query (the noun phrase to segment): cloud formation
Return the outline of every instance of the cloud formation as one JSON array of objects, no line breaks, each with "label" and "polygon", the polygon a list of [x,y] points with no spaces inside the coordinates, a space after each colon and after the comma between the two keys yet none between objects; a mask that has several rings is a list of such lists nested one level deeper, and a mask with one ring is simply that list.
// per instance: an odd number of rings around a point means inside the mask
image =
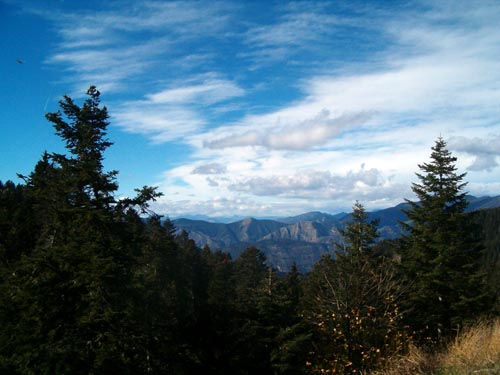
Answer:
[{"label": "cloud formation", "polygon": [[192,173],[195,174],[202,174],[206,175],[217,174],[223,174],[227,172],[227,167],[218,163],[211,163],[207,164],[201,165],[193,169]]},{"label": "cloud formation", "polygon": [[293,56],[312,50],[318,51],[327,40],[335,37],[335,28],[338,18],[325,12],[326,3],[290,3],[281,6],[279,16],[276,22],[251,28],[245,33],[246,44],[250,47],[249,51],[241,53],[242,57],[250,58],[254,63],[261,64],[266,64],[289,59]]},{"label": "cloud formation", "polygon": [[303,120],[296,124],[286,125],[281,126],[277,123],[275,127],[269,127],[265,130],[260,131],[256,130],[252,130],[239,134],[231,134],[222,138],[211,141],[205,142],[205,147],[216,149],[235,147],[254,146],[260,146],[268,149],[283,150],[307,150],[324,144],[328,142],[340,132],[365,122],[371,117],[371,114],[364,112],[340,116],[335,118],[331,118],[330,112],[324,109],[314,117],[310,119]]},{"label": "cloud formation", "polygon": [[[399,202],[410,194],[409,187],[417,167],[429,154],[434,140],[440,135],[450,140],[450,148],[467,158],[470,178],[499,172],[500,66],[500,27],[497,20],[500,4],[479,0],[472,10],[468,1],[412,2],[403,5],[367,2],[353,5],[327,1],[270,3],[264,6],[257,3],[192,1],[150,1],[129,2],[126,11],[111,3],[96,11],[41,12],[58,30],[59,40],[45,62],[63,72],[62,80],[82,92],[82,87],[95,83],[107,96],[113,125],[131,134],[143,135],[156,150],[168,150],[171,146],[184,148],[181,156],[171,152],[169,160],[149,160],[156,165],[156,174],[142,184],[158,183],[167,194],[159,204],[162,209],[207,214],[266,212],[293,214],[289,209],[301,211],[335,205],[342,209],[351,207],[354,199],[362,199],[368,208]],[[491,177],[468,185],[493,194],[498,183]],[[180,198],[178,203],[167,200],[174,196]]]},{"label": "cloud formation", "polygon": [[216,109],[218,104],[230,98],[241,96],[245,91],[232,82],[221,79],[210,78],[201,82],[174,88],[168,88],[152,94],[147,94],[145,99],[121,103],[117,108],[115,116],[117,125],[132,133],[140,133],[148,136],[157,144],[179,139],[199,131],[207,124],[206,113],[201,113],[207,111],[206,106],[210,105],[212,110]]},{"label": "cloud formation", "polygon": [[206,105],[214,104],[228,99],[244,95],[244,90],[236,85],[235,83],[219,79],[211,79],[202,83],[189,86],[171,88],[153,94],[149,94],[147,97],[150,102],[156,104],[173,104],[177,103],[188,104],[194,104],[196,103]]},{"label": "cloud formation", "polygon": [[361,191],[383,186],[386,182],[381,172],[374,168],[365,170],[363,165],[359,171],[350,171],[344,175],[335,175],[328,171],[304,171],[298,172],[293,175],[275,175],[264,177],[250,177],[227,187],[231,190],[250,193],[263,196],[308,197],[334,198],[339,195],[343,195],[356,193],[360,193]]},{"label": "cloud formation", "polygon": [[[76,93],[92,84],[96,85],[103,91],[110,92],[127,89],[133,83],[138,84],[137,77],[147,74],[152,70],[164,72],[164,66],[168,66],[176,61],[178,46],[193,40],[217,38],[226,26],[233,7],[230,3],[211,4],[209,7],[201,6],[202,2],[177,1],[173,2],[151,1],[136,1],[117,4],[110,3],[99,11],[81,10],[70,12],[41,10],[35,6],[31,11],[41,15],[57,24],[60,37],[57,52],[47,59],[48,64],[65,67],[69,81],[74,87]],[[185,59],[181,54],[180,58]]]},{"label": "cloud formation", "polygon": [[489,172],[500,165],[498,161],[500,157],[500,135],[492,135],[490,138],[486,139],[476,137],[472,138],[462,137],[455,137],[450,140],[449,144],[451,148],[459,152],[470,154],[475,158],[472,164],[468,166],[468,170],[473,171],[487,171]]}]

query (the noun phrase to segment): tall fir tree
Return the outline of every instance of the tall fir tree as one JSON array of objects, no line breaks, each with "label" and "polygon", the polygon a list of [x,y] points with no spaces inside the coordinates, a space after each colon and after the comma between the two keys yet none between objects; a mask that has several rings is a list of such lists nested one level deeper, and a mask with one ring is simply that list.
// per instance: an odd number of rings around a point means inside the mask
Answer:
[{"label": "tall fir tree", "polygon": [[408,290],[405,307],[412,312],[408,316],[408,322],[416,331],[419,337],[428,338],[433,342],[447,335],[455,328],[468,321],[487,309],[488,300],[484,286],[484,277],[479,268],[482,252],[482,248],[469,218],[465,213],[467,205],[464,177],[466,173],[457,173],[456,157],[451,154],[444,139],[439,137],[432,148],[430,162],[419,165],[421,172],[416,174],[420,182],[411,184],[418,201],[406,200],[411,207],[405,211],[409,221],[401,223],[406,232],[403,238],[401,265],[402,275],[407,280]]},{"label": "tall fir tree", "polygon": [[138,347],[135,338],[142,334],[136,331],[136,307],[140,305],[140,296],[134,292],[133,276],[135,267],[136,248],[125,235],[127,222],[126,213],[138,205],[145,210],[148,200],[159,196],[153,188],[142,188],[137,198],[117,202],[114,197],[117,188],[116,171],[105,172],[103,167],[104,151],[112,144],[106,138],[108,115],[106,107],[100,107],[100,92],[94,87],[90,87],[87,93],[88,97],[80,108],[67,95],[60,102],[61,110],[46,116],[66,145],[68,154],[45,153],[31,174],[25,178],[27,195],[36,218],[37,236],[32,249],[24,253],[1,286],[5,300],[0,309],[3,326],[0,347],[0,367],[12,373],[28,374],[71,373],[75,374],[100,373],[141,373],[147,366],[147,352]]},{"label": "tall fir tree", "polygon": [[368,221],[368,216],[362,204],[355,202],[350,220],[341,232],[344,241],[336,244],[335,259],[328,254],[317,263],[307,279],[304,290],[305,316],[315,328],[314,346],[309,361],[313,372],[322,373],[327,372],[345,374],[372,370],[383,365],[383,359],[404,352],[406,345],[405,333],[402,328],[401,315],[397,299],[400,292],[400,286],[396,278],[392,260],[386,259],[375,259],[373,248],[377,235],[377,221]]}]

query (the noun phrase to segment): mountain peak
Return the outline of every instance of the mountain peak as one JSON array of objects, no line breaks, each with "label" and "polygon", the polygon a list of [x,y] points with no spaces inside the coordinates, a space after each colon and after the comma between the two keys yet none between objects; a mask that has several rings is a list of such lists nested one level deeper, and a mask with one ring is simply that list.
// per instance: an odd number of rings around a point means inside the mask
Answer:
[{"label": "mountain peak", "polygon": [[[221,250],[229,252],[233,258],[237,257],[241,251],[252,245],[264,251],[271,265],[286,271],[294,261],[303,270],[309,270],[321,256],[332,251],[333,243],[338,242],[340,237],[339,229],[344,227],[345,223],[350,220],[350,214],[344,213],[332,215],[318,211],[312,211],[300,215],[274,220],[249,217],[238,221],[227,224],[185,219],[173,221],[174,226],[180,231],[185,229],[200,248],[207,244],[214,250]],[[402,203],[396,206],[372,212],[368,212],[369,220],[379,219],[378,230],[381,238],[396,238],[401,235],[401,228],[399,223],[407,219],[403,210],[408,207],[408,203]],[[468,196],[469,206],[467,211],[474,211],[486,208],[500,207],[500,196],[494,197],[477,197]]]}]

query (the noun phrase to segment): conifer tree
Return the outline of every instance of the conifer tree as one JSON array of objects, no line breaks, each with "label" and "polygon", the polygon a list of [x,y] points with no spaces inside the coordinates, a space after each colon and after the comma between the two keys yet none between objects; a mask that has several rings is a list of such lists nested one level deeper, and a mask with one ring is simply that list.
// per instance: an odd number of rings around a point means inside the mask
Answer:
[{"label": "conifer tree", "polygon": [[[26,193],[26,187],[23,185],[16,185],[11,180],[4,183],[0,180],[0,270],[3,268],[6,273],[7,269],[18,261],[23,254],[29,254],[33,248],[37,236],[38,228],[32,215],[31,202]],[[0,271],[0,279],[2,274]]]},{"label": "conifer tree", "polygon": [[274,347],[271,353],[271,364],[275,374],[302,374],[306,373],[307,369],[305,361],[310,350],[312,337],[312,328],[310,324],[303,319],[300,307],[300,300],[302,296],[302,276],[298,270],[295,263],[293,263],[288,273],[282,278],[278,280],[278,287],[276,290],[278,297],[274,303],[274,311],[275,319],[279,319],[276,323],[277,330],[274,336]]},{"label": "conifer tree", "polygon": [[228,253],[220,251],[212,251],[206,245],[201,252],[201,256],[205,263],[208,279],[206,283],[207,291],[205,305],[201,312],[203,320],[201,328],[196,334],[202,341],[200,345],[203,358],[203,374],[232,374],[238,372],[238,366],[233,359],[236,355],[234,348],[234,342],[238,339],[236,331],[238,326],[235,322],[237,318],[234,303],[235,297],[233,271],[233,263],[231,257]]},{"label": "conifer tree", "polygon": [[149,200],[159,196],[153,188],[143,188],[135,198],[117,202],[114,197],[117,188],[116,171],[105,172],[103,167],[104,151],[112,144],[106,138],[108,115],[106,107],[100,107],[100,94],[95,87],[91,87],[81,108],[66,96],[60,102],[61,111],[50,113],[46,116],[66,145],[67,154],[45,153],[31,174],[25,178],[27,195],[32,203],[38,230],[33,248],[23,256],[1,286],[3,295],[8,299],[0,307],[3,329],[0,345],[0,368],[7,368],[12,373],[29,374],[70,373],[74,374],[101,373],[141,373],[147,366],[147,353],[137,346],[136,315],[135,310],[140,304],[140,296],[134,292],[133,276],[137,249],[124,234],[127,223],[126,214],[136,206],[145,209]]},{"label": "conifer tree", "polygon": [[234,342],[233,354],[231,360],[231,366],[242,374],[265,373],[269,366],[269,354],[265,323],[261,319],[259,308],[259,301],[265,290],[268,271],[266,264],[266,258],[263,252],[253,246],[244,250],[235,261],[233,269],[233,280],[235,287],[235,316],[233,320],[234,328],[233,334]]},{"label": "conifer tree", "polygon": [[401,352],[406,348],[405,335],[402,329],[400,311],[398,306],[399,284],[396,279],[391,260],[379,259],[375,262],[373,248],[377,233],[376,221],[368,222],[368,216],[360,203],[356,201],[350,220],[342,231],[343,242],[336,244],[335,259],[328,255],[322,258],[316,265],[307,279],[304,292],[305,312],[307,319],[314,325],[315,336],[313,354],[308,360],[314,372],[351,373],[376,369],[383,364],[382,359]]},{"label": "conifer tree", "polygon": [[405,306],[412,311],[408,316],[408,322],[421,336],[435,340],[450,333],[453,329],[473,318],[487,307],[488,300],[485,293],[483,276],[479,268],[482,249],[469,219],[464,213],[467,206],[464,178],[466,174],[457,173],[456,158],[450,152],[444,139],[439,137],[432,148],[430,162],[419,165],[421,172],[416,174],[420,182],[411,185],[418,201],[407,200],[410,206],[405,212],[409,221],[401,224],[406,231],[403,241],[401,268],[409,288]]}]

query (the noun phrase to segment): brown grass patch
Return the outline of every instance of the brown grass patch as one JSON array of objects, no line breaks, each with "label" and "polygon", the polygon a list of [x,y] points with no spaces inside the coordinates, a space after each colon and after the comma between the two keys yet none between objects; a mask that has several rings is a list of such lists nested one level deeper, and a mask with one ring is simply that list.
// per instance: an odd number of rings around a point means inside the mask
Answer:
[{"label": "brown grass patch", "polygon": [[443,353],[427,353],[416,347],[411,345],[408,355],[392,358],[387,361],[387,370],[371,373],[371,375],[477,375],[500,375],[500,318],[492,322],[482,321],[462,331],[455,340],[451,342]]},{"label": "brown grass patch", "polygon": [[500,374],[500,319],[490,323],[483,321],[465,330],[449,345],[447,350],[442,357],[440,361],[445,374]]},{"label": "brown grass patch", "polygon": [[410,345],[409,351],[406,355],[394,357],[388,360],[386,369],[382,371],[372,372],[371,375],[407,375],[430,374],[435,370],[437,364],[435,356],[425,352],[414,345]]}]

